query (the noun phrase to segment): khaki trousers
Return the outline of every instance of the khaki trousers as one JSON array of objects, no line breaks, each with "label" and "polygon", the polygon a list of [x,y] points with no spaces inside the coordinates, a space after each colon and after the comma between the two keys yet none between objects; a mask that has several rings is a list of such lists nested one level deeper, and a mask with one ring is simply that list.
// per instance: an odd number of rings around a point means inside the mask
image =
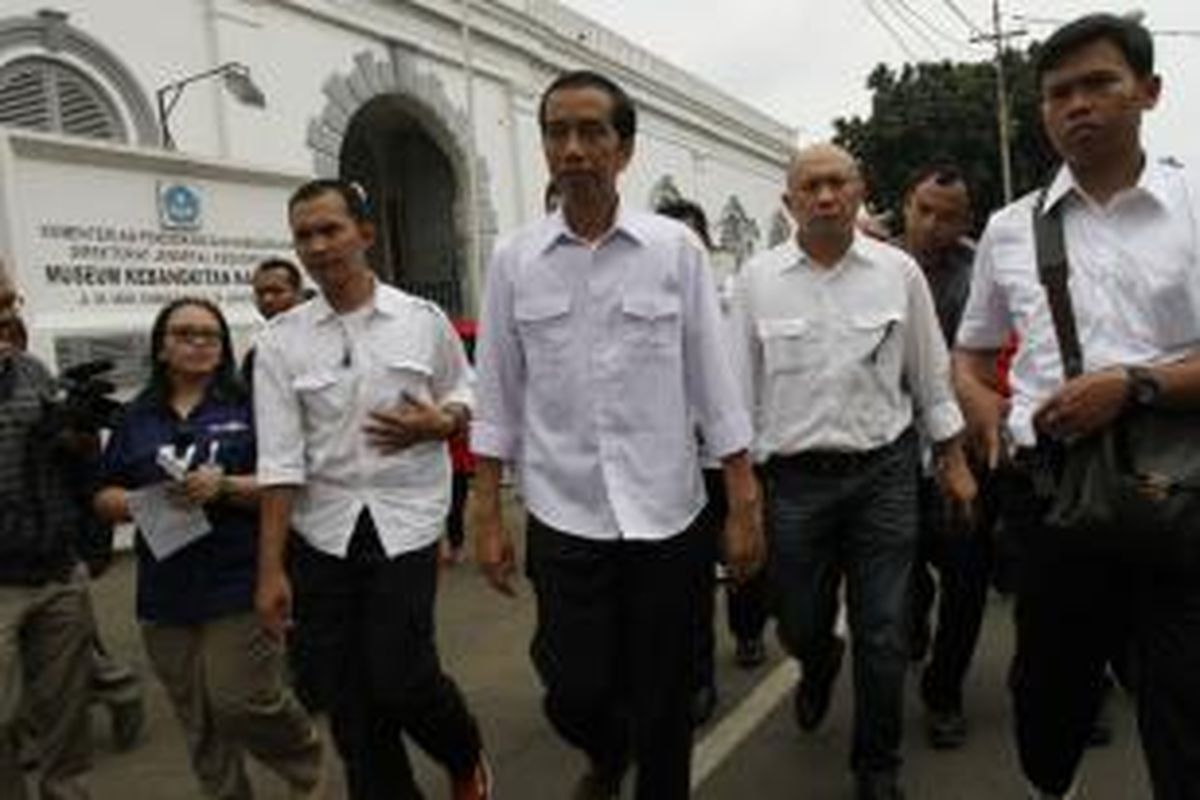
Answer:
[{"label": "khaki trousers", "polygon": [[41,773],[39,782],[40,800],[86,800],[91,796],[83,780],[91,765],[88,705],[93,626],[90,599],[82,570],[63,581],[53,581],[38,587],[0,586],[0,799],[23,800],[29,796],[16,751],[15,727],[21,718],[23,707],[27,707],[38,732]]},{"label": "khaki trousers", "polygon": [[253,796],[245,769],[243,753],[250,754],[284,779],[296,792],[306,792],[319,783],[321,767],[321,744],[315,725],[284,683],[284,654],[282,645],[265,634],[253,613],[241,613],[194,625],[169,625],[146,623],[141,626],[145,647],[155,673],[165,687],[185,733],[193,768],[206,795],[217,800],[247,800]]}]

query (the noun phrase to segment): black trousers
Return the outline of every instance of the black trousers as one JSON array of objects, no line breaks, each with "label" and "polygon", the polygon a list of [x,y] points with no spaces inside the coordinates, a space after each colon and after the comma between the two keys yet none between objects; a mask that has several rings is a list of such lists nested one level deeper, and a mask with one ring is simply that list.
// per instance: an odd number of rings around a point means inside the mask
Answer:
[{"label": "black trousers", "polygon": [[389,559],[384,552],[371,517],[365,510],[358,520],[346,558],[339,558],[317,551],[295,537],[293,568],[297,632],[295,643],[299,683],[320,708],[329,713],[333,738],[345,767],[350,796],[354,800],[410,800],[424,797],[416,784],[402,738],[405,732],[453,775],[468,775],[477,763],[481,748],[480,733],[456,685],[442,672],[434,638],[434,606],[437,577],[437,545]]},{"label": "black trousers", "polygon": [[[704,533],[706,550],[700,554],[703,562],[696,572],[699,581],[695,639],[695,652],[693,659],[694,688],[713,686],[715,682],[715,659],[716,639],[714,629],[714,618],[716,610],[716,584],[714,566],[721,558],[720,542],[728,508],[722,473],[718,470],[705,470],[704,477],[708,501],[697,524]],[[769,614],[769,596],[767,574],[764,568],[743,584],[727,583],[725,592],[728,629],[738,641],[761,639]]]},{"label": "black trousers", "polygon": [[[922,677],[922,694],[927,705],[938,711],[961,711],[963,683],[973,657],[985,613],[994,560],[994,541],[991,528],[995,516],[993,503],[989,501],[986,485],[981,486],[983,497],[978,509],[979,516],[973,529],[967,530],[962,523],[948,518],[940,490],[933,478],[921,478],[918,547],[911,588],[910,642],[930,642],[930,659]],[[937,606],[936,626],[931,637],[929,620],[936,600]],[[930,569],[938,571],[936,583]]]},{"label": "black trousers", "polygon": [[1041,790],[1062,794],[1072,783],[1106,687],[1105,669],[1110,662],[1134,665],[1127,675],[1137,703],[1139,729],[1156,800],[1197,800],[1200,796],[1200,574],[1146,569],[1109,555],[1088,552],[1080,544],[1068,545],[1061,533],[1043,523],[1044,504],[1035,497],[1031,480],[1015,472],[1005,481],[1004,514],[1013,534],[1022,538],[1017,585],[1016,619],[1017,641],[1011,676],[1019,754],[1026,776]]},{"label": "black trousers", "polygon": [[536,593],[538,622],[531,650],[534,664],[545,687],[544,709],[552,725],[565,740],[582,751],[598,766],[616,770],[631,757],[637,766],[637,800],[677,800],[688,797],[691,747],[690,662],[694,648],[697,578],[705,538],[697,525],[662,542],[594,541],[554,530],[531,515],[527,530],[529,575]]},{"label": "black trousers", "polygon": [[451,493],[451,500],[446,522],[446,535],[451,546],[455,549],[463,548],[465,541],[465,510],[469,492],[470,477],[469,473],[455,472],[452,474]]}]

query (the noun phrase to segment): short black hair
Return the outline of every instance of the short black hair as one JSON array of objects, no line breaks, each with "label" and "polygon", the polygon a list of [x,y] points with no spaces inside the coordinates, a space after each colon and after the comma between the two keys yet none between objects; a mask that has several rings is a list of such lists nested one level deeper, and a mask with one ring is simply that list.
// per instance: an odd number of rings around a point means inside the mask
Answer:
[{"label": "short black hair", "polygon": [[538,115],[539,126],[544,130],[549,96],[560,90],[593,88],[606,92],[613,100],[611,123],[622,143],[631,141],[635,137],[637,124],[636,109],[632,100],[618,84],[602,74],[589,70],[576,70],[561,74],[549,85],[543,93],[539,104]]},{"label": "short black hair", "polygon": [[299,268],[292,262],[286,259],[277,258],[269,258],[260,262],[256,267],[254,275],[270,270],[279,270],[284,271],[287,275],[289,284],[295,289],[301,288],[302,284],[301,274]]},{"label": "short black hair", "polygon": [[1150,32],[1138,21],[1133,18],[1106,13],[1094,13],[1079,18],[1059,28],[1040,46],[1035,57],[1035,69],[1036,85],[1040,88],[1045,74],[1061,64],[1067,57],[1081,48],[1098,40],[1108,40],[1118,48],[1133,71],[1141,79],[1154,74],[1154,43]]},{"label": "short black hair", "polygon": [[960,183],[966,187],[970,196],[970,189],[965,175],[961,169],[951,161],[940,160],[927,163],[919,167],[911,173],[903,191],[902,200],[906,203],[916,188],[932,179],[938,186],[945,187],[953,186]]},{"label": "short black hair", "polygon": [[360,223],[371,222],[370,210],[365,189],[358,183],[338,178],[323,178],[309,181],[296,189],[289,199],[288,204],[289,213],[300,203],[307,202],[327,193],[334,193],[341,196],[351,218]]},{"label": "short black hair", "polygon": [[660,202],[655,209],[655,213],[678,220],[688,225],[699,237],[706,248],[712,251],[713,245],[710,235],[707,217],[703,209],[699,204],[687,199],[671,199]]}]

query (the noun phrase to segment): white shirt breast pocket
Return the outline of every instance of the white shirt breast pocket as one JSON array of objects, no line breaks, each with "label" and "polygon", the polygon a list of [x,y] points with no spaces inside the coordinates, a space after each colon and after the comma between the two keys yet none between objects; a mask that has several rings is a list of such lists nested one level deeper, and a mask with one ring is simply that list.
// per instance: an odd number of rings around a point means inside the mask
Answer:
[{"label": "white shirt breast pocket", "polygon": [[887,310],[863,312],[851,316],[848,322],[850,330],[846,343],[848,348],[847,357],[861,366],[873,371],[884,368],[896,362],[901,354],[901,331],[902,315],[898,312]]},{"label": "white shirt breast pocket", "polygon": [[433,373],[431,366],[417,359],[397,357],[389,360],[382,365],[381,373],[377,380],[372,381],[370,407],[376,409],[392,408],[407,401],[433,402],[430,384]]},{"label": "white shirt breast pocket", "polygon": [[679,296],[666,293],[629,293],[622,298],[622,315],[625,344],[635,352],[642,352],[646,349],[678,349],[682,338],[681,315],[682,304]]},{"label": "white shirt breast pocket", "polygon": [[516,296],[514,303],[514,316],[529,370],[534,375],[550,370],[556,371],[564,357],[570,341],[571,296],[565,291],[549,291],[535,292],[529,291]]},{"label": "white shirt breast pocket", "polygon": [[815,328],[805,318],[761,320],[757,324],[757,334],[762,346],[764,366],[768,375],[807,372],[816,368],[820,355],[817,345]]},{"label": "white shirt breast pocket", "polygon": [[348,372],[343,376],[332,370],[321,370],[298,375],[293,382],[293,387],[300,401],[301,408],[307,418],[319,422],[335,419],[349,411],[348,404],[349,399]]}]

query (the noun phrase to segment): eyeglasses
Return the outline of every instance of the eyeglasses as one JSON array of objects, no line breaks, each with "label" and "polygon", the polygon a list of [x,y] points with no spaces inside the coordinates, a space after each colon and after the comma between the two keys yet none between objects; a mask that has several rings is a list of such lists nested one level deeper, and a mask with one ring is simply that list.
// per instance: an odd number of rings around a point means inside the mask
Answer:
[{"label": "eyeglasses", "polygon": [[190,345],[201,346],[216,346],[220,344],[223,338],[221,330],[216,328],[186,326],[168,327],[167,336]]}]

